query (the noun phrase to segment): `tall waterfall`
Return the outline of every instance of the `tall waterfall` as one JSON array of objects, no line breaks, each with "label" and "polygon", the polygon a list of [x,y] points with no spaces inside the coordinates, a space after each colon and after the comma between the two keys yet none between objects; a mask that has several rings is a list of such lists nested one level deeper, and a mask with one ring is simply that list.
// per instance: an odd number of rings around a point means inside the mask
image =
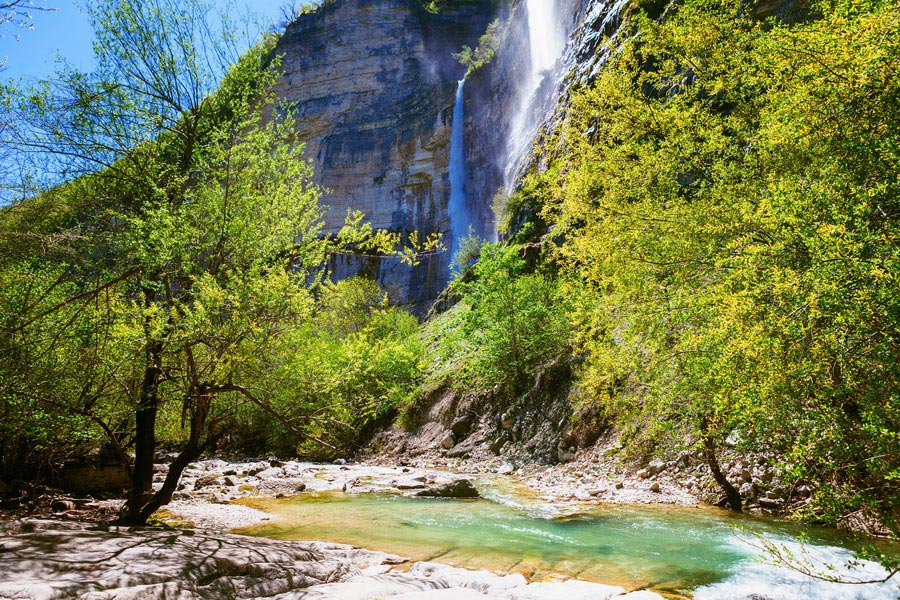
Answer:
[{"label": "tall waterfall", "polygon": [[507,143],[507,163],[504,173],[504,188],[510,193],[515,182],[517,170],[525,153],[530,149],[533,136],[543,116],[541,109],[546,99],[541,97],[541,89],[545,79],[555,75],[555,68],[565,48],[567,33],[557,11],[557,0],[525,0],[529,35],[529,52],[530,58],[527,75],[522,81],[518,93],[517,108],[510,121],[510,131]]},{"label": "tall waterfall", "polygon": [[452,240],[450,250],[451,263],[455,259],[460,247],[460,242],[467,233],[472,221],[467,204],[465,188],[466,178],[466,169],[464,149],[464,96],[465,78],[458,82],[451,127],[450,161],[449,165],[450,193],[448,208],[450,219],[450,231]]}]

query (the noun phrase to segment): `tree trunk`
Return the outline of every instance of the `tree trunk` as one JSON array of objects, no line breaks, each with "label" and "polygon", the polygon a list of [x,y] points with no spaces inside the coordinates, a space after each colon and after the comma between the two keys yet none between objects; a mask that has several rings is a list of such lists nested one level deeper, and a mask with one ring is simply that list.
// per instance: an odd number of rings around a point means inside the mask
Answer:
[{"label": "tree trunk", "polygon": [[[120,518],[119,522],[126,525],[137,526],[145,524],[152,514],[171,500],[172,495],[176,489],[185,468],[200,457],[204,451],[216,443],[217,437],[209,432],[204,443],[202,439],[206,430],[210,404],[210,397],[201,393],[191,398],[191,409],[190,432],[189,438],[182,450],[170,466],[162,487],[154,495],[144,494],[142,503],[131,506]],[[151,462],[151,480],[152,478],[152,460]]]},{"label": "tree trunk", "polygon": [[170,466],[165,480],[160,490],[135,510],[127,513],[120,519],[120,523],[133,526],[144,525],[153,513],[170,501],[185,468],[200,457],[202,453],[202,449],[198,442],[192,437]]},{"label": "tree trunk", "polygon": [[742,500],[739,493],[722,472],[716,456],[716,448],[715,443],[710,436],[706,436],[704,440],[704,455],[706,462],[709,467],[713,477],[717,484],[722,488],[726,495],[728,507],[738,512],[742,512]]},{"label": "tree trunk", "polygon": [[155,452],[155,428],[159,401],[158,390],[162,374],[160,362],[161,344],[154,342],[147,350],[145,371],[142,383],[140,401],[135,413],[135,460],[133,470],[132,483],[128,501],[123,509],[122,521],[132,521],[137,518],[142,506],[150,499],[152,491],[153,471]]}]

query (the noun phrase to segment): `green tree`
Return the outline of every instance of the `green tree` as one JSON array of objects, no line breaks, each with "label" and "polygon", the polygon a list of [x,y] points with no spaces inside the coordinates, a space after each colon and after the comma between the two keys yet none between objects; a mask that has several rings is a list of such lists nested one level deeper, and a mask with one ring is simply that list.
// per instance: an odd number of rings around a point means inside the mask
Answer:
[{"label": "green tree", "polygon": [[480,257],[465,277],[457,280],[455,285],[468,308],[463,314],[464,324],[468,345],[475,349],[471,361],[471,368],[478,381],[489,386],[499,382],[513,392],[518,392],[528,379],[528,373],[542,363],[563,354],[566,348],[567,328],[565,318],[565,303],[554,280],[540,273],[526,273],[526,264],[519,254],[521,247],[488,244],[481,248]]},{"label": "green tree", "polygon": [[[641,434],[659,449],[699,444],[716,472],[716,448],[731,439],[743,450],[777,451],[787,477],[811,481],[817,488],[807,516],[834,522],[858,511],[876,515],[897,531],[897,408],[898,307],[895,300],[898,179],[898,15],[895,3],[821,2],[807,18],[793,23],[757,20],[742,2],[688,2],[662,23],[636,19],[636,34],[592,87],[578,94],[563,140],[572,157],[547,176],[557,178],[546,198],[545,217],[558,226],[560,257],[594,300],[578,306],[575,320],[586,325],[580,340],[589,357],[583,376],[605,406],[607,414],[624,425],[643,423]],[[726,478],[717,476],[735,509],[742,505]]]},{"label": "green tree", "polygon": [[[46,294],[9,336],[52,319],[56,328],[67,328],[66,311],[74,306],[78,319],[90,322],[93,312],[107,313],[112,326],[102,329],[136,372],[119,383],[133,410],[134,456],[131,493],[122,519],[139,524],[170,498],[184,467],[222,436],[215,399],[239,396],[268,410],[264,390],[252,390],[240,366],[247,355],[264,356],[281,334],[310,311],[309,287],[324,260],[325,242],[319,234],[321,210],[301,148],[291,145],[292,122],[263,119],[270,87],[278,73],[270,38],[254,47],[230,68],[216,91],[212,50],[219,37],[203,24],[208,5],[198,2],[138,3],[124,0],[90,7],[97,29],[98,72],[89,75],[69,74],[56,86],[44,85],[23,96],[17,107],[21,123],[16,143],[35,152],[59,176],[81,175],[36,202],[74,204],[68,218],[43,228],[47,236],[65,238],[67,261],[47,289],[67,284],[77,291],[56,305]],[[178,402],[188,434],[162,489],[154,493],[151,488],[160,411],[167,402]],[[103,363],[115,363],[115,357],[103,356]],[[87,314],[87,307],[104,307]]]}]

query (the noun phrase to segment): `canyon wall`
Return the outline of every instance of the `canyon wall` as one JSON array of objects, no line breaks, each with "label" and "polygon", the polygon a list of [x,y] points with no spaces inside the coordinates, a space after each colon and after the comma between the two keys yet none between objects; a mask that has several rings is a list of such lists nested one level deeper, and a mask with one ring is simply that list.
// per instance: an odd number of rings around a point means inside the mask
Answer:
[{"label": "canyon wall", "polygon": [[[283,56],[284,74],[277,86],[278,110],[291,110],[297,119],[297,140],[306,144],[306,155],[313,163],[316,182],[324,188],[323,202],[327,205],[326,232],[340,230],[349,209],[362,211],[372,226],[398,232],[439,233],[445,236],[444,247],[451,248],[448,204],[450,197],[449,158],[454,96],[464,69],[451,55],[465,45],[473,47],[495,17],[506,25],[495,58],[468,76],[465,91],[464,139],[466,171],[466,203],[476,235],[489,240],[496,236],[492,200],[497,193],[513,186],[522,173],[540,166],[540,152],[533,153],[530,145],[511,150],[515,116],[525,112],[534,129],[553,128],[564,113],[567,96],[573,86],[587,83],[605,63],[604,42],[615,34],[625,0],[541,0],[555,3],[556,16],[568,39],[554,69],[546,72],[535,91],[522,86],[533,70],[527,6],[531,0],[516,0],[493,9],[490,2],[477,2],[432,14],[414,0],[334,0],[290,23],[276,50]],[[331,258],[330,270],[337,280],[361,273],[378,281],[394,302],[422,315],[448,283],[450,255],[446,250],[410,266],[393,257],[340,254]]]},{"label": "canyon wall", "polygon": [[[362,211],[372,226],[398,232],[418,231],[420,235],[449,232],[447,205],[449,197],[448,170],[451,122],[455,90],[464,70],[452,56],[463,44],[473,45],[493,16],[486,2],[431,14],[414,0],[336,0],[300,17],[288,26],[276,50],[283,58],[284,73],[275,90],[279,100],[278,110],[292,110],[297,120],[297,139],[306,144],[306,155],[313,163],[316,182],[324,188],[323,203],[327,206],[326,229],[329,234],[340,230],[349,209]],[[388,292],[392,301],[421,313],[447,284],[449,252],[424,257],[414,268],[395,258],[350,254],[333,256],[330,267],[337,280],[361,273],[376,279]]]}]

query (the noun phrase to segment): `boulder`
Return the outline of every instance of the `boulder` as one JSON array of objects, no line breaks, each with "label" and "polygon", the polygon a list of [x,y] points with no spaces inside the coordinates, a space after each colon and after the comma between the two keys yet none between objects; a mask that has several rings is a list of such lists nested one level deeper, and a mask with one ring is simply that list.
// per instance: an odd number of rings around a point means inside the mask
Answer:
[{"label": "boulder", "polygon": [[256,477],[262,480],[278,478],[283,477],[284,473],[283,469],[278,467],[271,467],[256,473]]},{"label": "boulder", "polygon": [[416,477],[408,477],[401,479],[393,480],[391,484],[394,488],[401,490],[419,489],[425,487],[426,477],[424,476],[418,476]]},{"label": "boulder", "polygon": [[452,433],[448,433],[441,441],[441,447],[446,450],[450,450],[456,445],[456,441]]},{"label": "boulder", "polygon": [[572,462],[576,457],[576,447],[567,447],[561,444],[557,448],[557,457],[559,462],[564,463]]},{"label": "boulder", "polygon": [[499,467],[496,472],[501,475],[507,475],[513,473],[515,470],[515,466],[510,463],[505,463]]},{"label": "boulder", "polygon": [[467,479],[459,479],[446,483],[437,485],[420,491],[413,495],[421,497],[458,498],[478,498],[480,495],[477,489],[471,481]]},{"label": "boulder", "polygon": [[272,467],[266,463],[258,463],[251,466],[247,469],[246,474],[251,476],[255,476]]},{"label": "boulder", "polygon": [[659,460],[652,460],[648,465],[646,469],[650,477],[658,474],[666,469],[666,465],[663,461]]},{"label": "boulder", "polygon": [[455,435],[459,437],[464,437],[470,432],[471,428],[468,417],[457,418],[450,427],[451,432]]},{"label": "boulder", "polygon": [[200,489],[206,487],[214,486],[219,484],[218,476],[215,474],[210,474],[199,477],[196,481],[194,485],[194,489]]}]

